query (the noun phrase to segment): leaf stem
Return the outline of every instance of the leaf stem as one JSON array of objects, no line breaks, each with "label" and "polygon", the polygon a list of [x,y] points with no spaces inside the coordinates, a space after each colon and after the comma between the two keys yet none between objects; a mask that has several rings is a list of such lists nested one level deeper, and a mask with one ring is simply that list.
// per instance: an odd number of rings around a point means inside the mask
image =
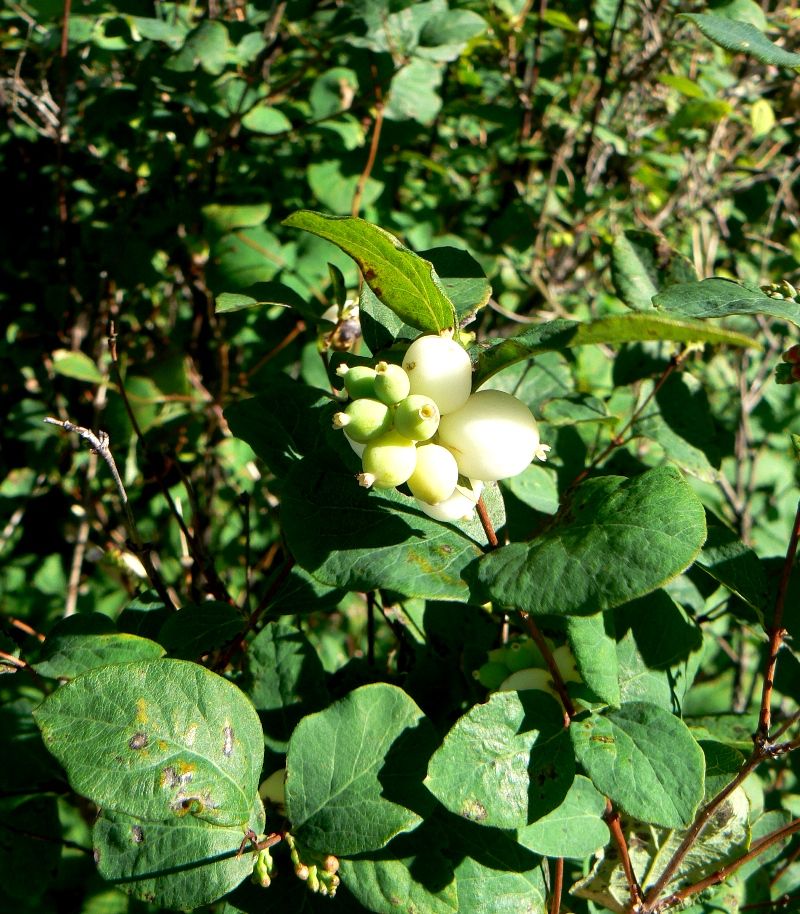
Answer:
[{"label": "leaf stem", "polygon": [[554,873],[551,897],[550,914],[560,914],[561,903],[561,899],[563,888],[564,866],[564,861],[562,857],[559,857],[554,860]]},{"label": "leaf stem", "polygon": [[482,496],[481,495],[476,505],[478,516],[487,538],[490,549],[495,549],[500,545],[490,517]]}]

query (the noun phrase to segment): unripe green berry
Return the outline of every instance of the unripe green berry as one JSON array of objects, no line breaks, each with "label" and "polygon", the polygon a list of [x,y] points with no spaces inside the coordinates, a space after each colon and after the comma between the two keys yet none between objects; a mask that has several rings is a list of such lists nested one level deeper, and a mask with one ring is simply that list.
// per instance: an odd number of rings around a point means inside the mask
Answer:
[{"label": "unripe green berry", "polygon": [[345,429],[349,438],[358,443],[365,443],[378,437],[391,429],[393,422],[392,414],[387,405],[377,400],[363,398],[350,402],[345,411],[336,413],[333,418],[333,427],[339,429]]},{"label": "unripe green berry", "polygon": [[524,641],[520,641],[514,642],[507,646],[505,661],[509,672],[515,672],[519,670],[534,667],[539,667],[544,668],[546,664],[542,655],[535,643],[531,639]]},{"label": "unripe green berry", "polygon": [[458,468],[454,457],[448,450],[436,444],[424,444],[417,447],[416,467],[408,482],[408,486],[415,497],[430,505],[436,505],[446,500],[454,493],[458,479]]},{"label": "unripe green berry", "polygon": [[458,486],[450,497],[435,505],[427,503],[421,499],[417,499],[417,505],[425,514],[434,519],[444,522],[457,522],[471,519],[484,484],[477,480],[472,480],[472,489]]},{"label": "unripe green berry", "polygon": [[403,361],[403,367],[410,377],[411,393],[429,396],[437,405],[442,415],[453,412],[463,406],[470,394],[472,378],[472,366],[468,353],[451,338],[430,335],[420,337],[411,344]]},{"label": "unripe green berry", "polygon": [[392,429],[368,444],[362,457],[363,473],[359,475],[359,482],[363,487],[390,488],[406,483],[415,470],[417,459],[417,450],[414,443]]},{"label": "unripe green berry", "polygon": [[513,395],[497,390],[483,390],[473,394],[459,410],[442,417],[438,432],[438,442],[453,452],[461,474],[487,481],[509,478],[523,471],[541,451],[538,427],[528,407]]},{"label": "unripe green berry", "polygon": [[403,435],[415,441],[425,441],[431,438],[437,431],[440,419],[440,412],[434,401],[426,396],[417,394],[408,396],[397,405],[394,418],[394,428]]},{"label": "unripe green berry", "polygon": [[481,666],[474,674],[476,679],[486,688],[492,690],[497,690],[508,676],[508,671],[504,664],[490,661]]},{"label": "unripe green berry", "polygon": [[511,691],[540,690],[546,692],[560,702],[559,694],[553,687],[549,671],[536,668],[528,668],[512,673],[499,687],[498,691]]},{"label": "unripe green berry", "polygon": [[338,367],[336,372],[338,376],[343,378],[346,391],[352,399],[375,398],[375,380],[376,374],[375,369],[369,366],[359,365],[350,367],[344,364]]},{"label": "unripe green berry", "polygon": [[388,405],[397,404],[408,396],[410,391],[410,381],[408,376],[401,366],[382,361],[375,366],[375,375],[374,388],[377,398]]}]

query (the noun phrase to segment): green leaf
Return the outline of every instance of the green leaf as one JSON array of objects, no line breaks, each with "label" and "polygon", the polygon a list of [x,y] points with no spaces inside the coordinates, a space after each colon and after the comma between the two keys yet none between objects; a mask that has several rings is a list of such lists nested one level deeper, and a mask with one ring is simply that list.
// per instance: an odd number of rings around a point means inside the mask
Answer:
[{"label": "green leaf", "polygon": [[286,478],[281,507],[282,528],[290,551],[300,565],[324,583],[352,591],[387,588],[409,596],[467,602],[471,592],[462,577],[463,570],[482,553],[477,543],[466,534],[451,526],[430,519],[417,510],[412,499],[393,489],[370,492],[359,486],[353,475],[330,466],[337,458],[320,455],[298,463]]},{"label": "green leaf", "polygon": [[420,43],[432,47],[446,45],[458,45],[462,46],[470,40],[483,32],[487,27],[486,21],[478,14],[468,10],[452,9],[433,15],[423,26],[420,35]]},{"label": "green leaf", "polygon": [[201,211],[211,230],[221,234],[239,228],[257,227],[263,224],[269,215],[272,205],[268,200],[260,203],[227,205],[221,204],[210,204],[203,207]]},{"label": "green leaf", "polygon": [[706,538],[703,505],[675,468],[659,467],[631,479],[608,476],[587,481],[578,488],[563,520],[530,543],[513,543],[481,557],[477,570],[478,578],[495,603],[537,614],[588,615],[609,609],[657,589],[692,563]]},{"label": "green leaf", "polygon": [[106,616],[100,613],[78,614],[62,619],[55,625],[45,641],[39,659],[31,665],[40,676],[71,679],[88,670],[126,661],[153,660],[163,656],[165,651],[161,645],[145,638],[117,632],[113,622]]},{"label": "green leaf", "polygon": [[576,660],[578,671],[586,684],[598,698],[612,706],[620,706],[620,690],[618,680],[617,658],[614,641],[605,628],[612,621],[607,614],[598,613],[586,616],[569,616],[566,621],[566,632],[570,648]]},{"label": "green leaf", "polygon": [[670,248],[660,236],[647,232],[627,231],[615,238],[612,248],[612,280],[621,299],[631,308],[641,311],[648,311],[653,308],[652,299],[663,286],[679,282],[688,282],[696,279],[696,270],[687,258]]},{"label": "green leaf", "polygon": [[101,385],[106,380],[93,360],[83,352],[59,349],[52,352],[53,370],[59,375],[73,379]]},{"label": "green leaf", "polygon": [[580,423],[599,422],[613,424],[617,421],[615,417],[609,414],[607,406],[605,402],[594,396],[586,394],[577,393],[555,398],[544,403],[541,408],[541,418],[550,425],[556,427],[573,426]]},{"label": "green leaf", "polygon": [[213,824],[242,827],[248,820],[258,785],[263,755],[263,736],[256,711],[238,687],[195,663],[165,659],[109,665],[84,673],[50,695],[34,713],[48,749],[65,768],[72,788],[107,810],[154,821],[173,822],[188,814]]},{"label": "green leaf", "polygon": [[486,306],[491,297],[491,286],[481,266],[467,251],[454,247],[445,245],[420,251],[419,256],[432,263],[444,292],[454,305],[460,326],[467,324],[480,309]]},{"label": "green leaf", "polygon": [[221,74],[225,67],[230,46],[228,31],[224,23],[217,19],[201,21],[199,26],[191,32],[181,49],[168,60],[166,67],[179,72],[191,72],[199,67],[207,73],[215,76]]},{"label": "green leaf", "polygon": [[[679,887],[697,882],[726,863],[742,855],[749,845],[748,811],[749,805],[744,792],[740,787],[724,801],[684,857],[665,891],[665,896]],[[645,890],[656,882],[685,836],[685,831],[667,831],[653,827],[642,828],[641,824],[622,817],[622,827],[634,872]],[[570,891],[577,896],[589,899],[617,914],[622,914],[630,907],[630,891],[625,871],[615,846],[611,845],[606,848],[588,876],[576,883]],[[719,907],[713,906],[709,910],[730,910],[729,906]]]},{"label": "green leaf", "polygon": [[442,80],[442,66],[416,56],[411,61],[396,72],[392,80],[385,108],[385,118],[397,121],[414,120],[425,126],[432,125],[442,107],[442,98],[437,92]]},{"label": "green leaf", "polygon": [[730,713],[725,714],[690,717],[685,720],[696,740],[712,739],[730,747],[747,752],[751,751],[753,746],[753,735],[756,731],[758,724],[758,714],[741,714]]},{"label": "green leaf", "polygon": [[193,660],[229,642],[244,629],[245,621],[241,612],[235,607],[225,602],[214,600],[205,600],[198,604],[187,603],[177,612],[172,614],[166,621],[159,632],[158,641],[165,646],[171,655],[180,659]]},{"label": "green leaf", "polygon": [[[252,873],[254,861],[252,852],[238,853],[244,834],[243,827],[220,827],[191,817],[169,822],[151,821],[130,815],[104,810],[94,826],[93,839],[95,859],[102,877],[137,898],[155,905],[186,910],[211,903],[233,889]],[[253,810],[246,824],[258,835],[264,829],[264,809],[256,794]]]},{"label": "green leaf", "polygon": [[561,805],[539,820],[517,831],[517,839],[521,845],[544,856],[583,859],[596,853],[608,843],[610,836],[608,828],[603,819],[606,808],[606,799],[596,789],[588,778],[577,775]]},{"label": "green leaf", "polygon": [[703,797],[704,773],[704,755],[684,722],[661,708],[646,703],[630,702],[604,716],[594,714],[585,720],[573,722],[569,729],[577,758],[597,788],[625,813],[642,821],[669,828],[688,827]]},{"label": "green leaf", "polygon": [[556,474],[554,470],[548,467],[532,463],[519,474],[503,481],[503,488],[509,491],[522,502],[537,511],[547,514],[554,515],[558,511],[559,499]]},{"label": "green leaf", "polygon": [[[361,178],[360,172],[346,170],[342,161],[335,159],[311,163],[306,172],[309,186],[317,200],[323,207],[337,215],[344,216],[350,213]],[[370,176],[364,184],[361,201],[363,207],[371,206],[382,194],[384,187],[383,183]]]},{"label": "green leaf", "polygon": [[350,855],[384,847],[395,835],[413,830],[431,810],[433,801],[421,785],[425,767],[436,740],[433,728],[410,697],[403,690],[382,682],[361,687],[324,710],[303,718],[293,732],[287,753],[286,807],[294,835],[306,846],[324,853]]},{"label": "green leaf", "polygon": [[263,725],[265,742],[273,751],[285,753],[292,731],[303,716],[326,706],[329,700],[323,668],[318,656],[303,633],[287,621],[281,620],[266,625],[248,647],[244,687],[258,711]]},{"label": "green leaf", "polygon": [[679,15],[695,24],[702,33],[713,42],[730,51],[738,53],[744,53],[755,57],[763,63],[790,68],[800,68],[800,54],[787,51],[771,42],[762,32],[749,22],[736,21],[729,18],[711,13],[691,14],[684,13]]},{"label": "green leaf", "polygon": [[764,566],[753,549],[742,542],[735,533],[711,516],[708,522],[708,537],[696,562],[697,567],[741,598],[759,614],[762,620],[771,598],[769,583]]},{"label": "green leaf", "polygon": [[523,826],[555,809],[563,800],[574,778],[574,757],[563,727],[563,713],[557,701],[545,692],[530,690],[521,692],[511,691],[494,693],[485,704],[475,706],[457,721],[431,759],[425,784],[434,796],[450,811],[466,819],[491,827],[514,828]]},{"label": "green leaf", "polygon": [[360,267],[365,281],[379,299],[405,322],[421,330],[435,332],[455,326],[456,320],[453,305],[447,297],[431,264],[402,245],[399,240],[388,232],[363,220],[347,216],[335,217],[307,211],[298,211],[283,221],[285,225],[306,230],[332,242],[353,258]]},{"label": "green leaf", "polygon": [[637,701],[650,703],[672,712],[680,711],[687,693],[692,684],[700,664],[703,646],[702,632],[696,622],[664,590],[659,590],[618,608],[614,614],[618,642],[616,649],[620,694],[622,702]]},{"label": "green leaf", "polygon": [[410,835],[400,835],[381,851],[365,856],[341,860],[340,875],[345,886],[368,910],[377,914],[397,914],[402,911],[430,914],[455,914],[458,910],[457,885],[450,875],[451,865],[443,853],[448,838],[436,820],[423,824]]},{"label": "green leaf", "polygon": [[[578,346],[594,344],[614,345],[647,340],[660,340],[690,343],[706,342],[754,348],[761,348],[757,341],[746,335],[706,325],[699,321],[645,312],[616,315],[585,323],[561,319],[530,327],[513,337],[488,340],[472,347],[471,355],[477,363],[473,379],[473,388],[478,388],[489,378],[506,367],[545,351],[564,350]],[[676,286],[661,295],[671,295]],[[713,315],[690,315],[696,317]]]},{"label": "green leaf", "polygon": [[266,104],[260,104],[247,112],[242,119],[242,126],[252,132],[271,136],[288,132],[292,129],[291,123],[283,112]]},{"label": "green leaf", "polygon": [[312,117],[316,120],[326,118],[348,109],[358,92],[359,86],[357,74],[351,69],[344,67],[333,67],[316,78],[309,93],[309,102],[311,106]]},{"label": "green leaf", "polygon": [[800,305],[796,301],[769,297],[757,286],[728,279],[715,277],[696,282],[675,285],[658,294],[653,302],[657,308],[683,318],[697,319],[722,318],[734,315],[749,315],[762,314],[789,321],[800,327]]}]

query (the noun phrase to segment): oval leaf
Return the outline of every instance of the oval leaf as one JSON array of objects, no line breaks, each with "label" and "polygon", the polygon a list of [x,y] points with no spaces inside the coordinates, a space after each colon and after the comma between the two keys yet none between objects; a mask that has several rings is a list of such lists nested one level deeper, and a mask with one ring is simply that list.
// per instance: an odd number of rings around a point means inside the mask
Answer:
[{"label": "oval leaf", "polygon": [[111,665],[86,672],[50,695],[34,713],[48,750],[65,766],[72,789],[108,810],[155,821],[173,821],[188,814],[213,824],[239,826],[247,823],[258,785],[264,750],[262,732],[256,711],[241,691],[225,679],[196,664],[169,659]]},{"label": "oval leaf", "polygon": [[569,729],[577,758],[597,788],[627,814],[641,821],[673,829],[688,827],[703,797],[705,764],[703,753],[685,723],[664,709],[646,703],[632,702],[603,716],[593,715],[584,721],[575,721]]},{"label": "oval leaf", "polygon": [[759,287],[723,278],[714,277],[697,282],[676,284],[655,296],[653,302],[656,308],[688,318],[699,319],[722,318],[734,315],[749,315],[764,314],[789,321],[800,327],[800,305],[796,301],[769,297]]},{"label": "oval leaf", "polygon": [[434,803],[420,783],[436,738],[432,727],[412,699],[401,689],[381,682],[361,687],[323,711],[303,718],[291,736],[287,757],[286,805],[293,832],[304,845],[328,854],[349,855],[381,848],[398,834],[415,829]]},{"label": "oval leaf", "polygon": [[748,54],[755,57],[763,63],[790,68],[800,68],[800,54],[787,51],[771,42],[760,30],[750,23],[731,19],[725,16],[708,13],[679,15],[692,22],[707,38],[729,51]]},{"label": "oval leaf", "polygon": [[622,477],[602,477],[581,484],[563,521],[529,544],[515,543],[483,556],[478,565],[477,576],[495,602],[535,614],[588,615],[609,609],[657,589],[685,569],[698,555],[706,536],[705,516],[701,502],[674,467],[659,467],[629,480]]},{"label": "oval leaf", "polygon": [[308,231],[332,242],[354,259],[361,269],[365,282],[379,299],[406,323],[421,330],[434,332],[455,327],[456,319],[453,305],[443,290],[432,264],[408,249],[392,234],[361,219],[347,216],[329,216],[308,211],[299,211],[287,218],[283,224]]},{"label": "oval leaf", "polygon": [[475,706],[457,721],[431,759],[425,783],[429,790],[450,812],[483,825],[505,828],[521,827],[556,808],[563,801],[574,777],[574,758],[563,728],[563,715],[557,703],[551,696],[538,690],[498,692],[493,694],[485,704]]}]

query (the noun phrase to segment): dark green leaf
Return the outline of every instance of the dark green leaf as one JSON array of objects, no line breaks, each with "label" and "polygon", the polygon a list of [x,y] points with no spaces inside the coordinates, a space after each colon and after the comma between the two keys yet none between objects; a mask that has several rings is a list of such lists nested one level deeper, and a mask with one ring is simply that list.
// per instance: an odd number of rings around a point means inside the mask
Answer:
[{"label": "dark green leaf", "polygon": [[403,690],[382,682],[359,688],[325,710],[302,719],[291,736],[287,757],[286,804],[295,835],[308,847],[326,853],[350,855],[384,847],[395,835],[413,830],[431,810],[433,800],[421,786],[426,764],[435,743],[434,730],[410,697]]},{"label": "dark green leaf", "polygon": [[769,297],[757,286],[722,278],[709,278],[702,281],[675,285],[658,294],[653,301],[656,308],[684,318],[695,319],[721,318],[740,314],[747,315],[764,314],[789,321],[800,326],[800,305],[795,301]]},{"label": "dark green leaf", "polygon": [[285,133],[292,129],[291,123],[284,113],[277,109],[268,105],[259,105],[247,111],[241,122],[243,127],[255,133],[270,135]]},{"label": "dark green leaf", "polygon": [[[487,379],[508,366],[546,351],[563,350],[578,346],[594,344],[619,345],[624,343],[649,340],[665,340],[677,342],[705,342],[755,348],[761,348],[756,340],[743,334],[728,331],[685,318],[675,318],[648,312],[636,312],[611,316],[586,323],[560,319],[531,327],[510,338],[489,340],[475,345],[470,352],[477,363],[473,383],[474,388],[480,387]],[[672,294],[677,287],[672,287],[665,295]],[[711,316],[691,314],[692,317]]]},{"label": "dark green leaf", "polygon": [[706,740],[711,739],[733,748],[744,751],[751,751],[753,746],[753,736],[758,724],[758,714],[740,714],[730,713],[687,718],[686,721],[696,740]]},{"label": "dark green leaf", "polygon": [[477,576],[495,602],[536,614],[589,615],[603,611],[655,590],[687,567],[697,555],[705,538],[705,516],[699,499],[675,469],[662,466],[629,480],[622,477],[605,477],[587,481],[577,489],[568,513],[561,522],[528,544],[514,543],[486,555],[479,561]]},{"label": "dark green leaf", "polygon": [[599,613],[586,616],[569,616],[566,621],[566,631],[569,645],[576,660],[578,671],[586,684],[598,698],[612,706],[620,706],[620,697],[615,642],[606,629],[612,619],[606,614]]},{"label": "dark green leaf", "polygon": [[563,801],[574,777],[574,758],[563,728],[563,713],[557,702],[548,694],[537,690],[498,692],[493,694],[485,704],[475,706],[457,721],[431,759],[425,784],[434,796],[451,812],[483,825],[501,828],[521,827],[546,815]]},{"label": "dark green leaf", "polygon": [[330,465],[336,458],[321,456],[299,463],[286,479],[281,509],[283,531],[290,550],[298,563],[324,583],[348,590],[363,591],[379,588],[387,588],[409,596],[468,601],[470,593],[461,573],[482,552],[476,542],[455,528],[430,519],[415,508],[413,500],[395,490],[368,491],[359,486],[354,477]]},{"label": "dark green leaf", "polygon": [[787,51],[772,42],[752,24],[709,13],[679,15],[696,25],[703,34],[713,42],[730,51],[752,55],[763,63],[790,68],[800,68],[800,54]]},{"label": "dark green leaf", "polygon": [[725,586],[763,616],[770,599],[770,590],[765,569],[755,552],[738,538],[735,533],[714,518],[710,518],[708,525],[708,538],[696,562],[697,566],[717,581]]},{"label": "dark green leaf", "polygon": [[94,384],[102,384],[106,380],[94,361],[83,352],[60,349],[52,353],[53,371],[62,376]]},{"label": "dark green leaf", "polygon": [[544,856],[583,859],[597,852],[609,842],[609,830],[603,819],[606,808],[606,800],[586,777],[577,775],[561,805],[539,820],[517,831],[517,840],[525,847]]},{"label": "dark green leaf", "polygon": [[648,311],[653,308],[652,299],[664,286],[680,282],[688,282],[696,279],[696,271],[688,259],[669,247],[661,236],[646,232],[628,231],[615,237],[612,249],[612,278],[620,298],[631,308],[641,311]]},{"label": "dark green leaf", "polygon": [[187,603],[177,612],[170,616],[162,627],[158,638],[159,642],[164,645],[172,656],[182,659],[197,659],[215,648],[221,647],[242,631],[245,623],[241,612],[229,604],[220,601],[213,600],[195,604]]},{"label": "dark green leaf", "polygon": [[393,235],[363,220],[346,216],[334,217],[308,211],[298,211],[283,221],[285,225],[305,230],[331,241],[352,257],[358,263],[366,282],[378,298],[405,322],[421,330],[435,332],[455,325],[454,308],[444,292],[431,264],[403,246]]},{"label": "dark green leaf", "polygon": [[61,831],[56,800],[54,796],[43,795],[34,797],[0,797],[0,878],[3,882],[4,905],[10,911],[25,911],[29,903],[37,904],[57,874],[61,855],[60,837]]},{"label": "dark green leaf", "polygon": [[259,226],[263,224],[269,215],[272,205],[269,201],[249,204],[210,204],[202,208],[202,213],[212,231],[223,234],[234,229]]},{"label": "dark green leaf", "polygon": [[704,773],[704,755],[687,727],[681,720],[661,708],[646,703],[632,702],[602,716],[595,714],[583,721],[574,721],[569,730],[578,760],[596,787],[623,811],[634,818],[668,828],[688,827],[703,797]]},{"label": "dark green leaf", "polygon": [[173,822],[188,814],[209,823],[241,827],[248,819],[257,789],[263,755],[263,735],[256,711],[241,691],[225,679],[193,663],[166,659],[105,666],[85,673],[56,690],[34,713],[47,747],[66,769],[72,788],[105,809],[154,821]]},{"label": "dark green leaf", "polygon": [[32,665],[39,675],[56,678],[72,679],[87,670],[127,661],[156,659],[164,655],[165,651],[160,644],[135,635],[118,633],[112,621],[105,615],[98,613],[72,615],[58,622],[48,636],[42,648],[39,660]]},{"label": "dark green leaf", "polygon": [[283,620],[267,624],[248,647],[246,677],[244,688],[260,715],[264,729],[265,742],[274,752],[285,752],[292,731],[302,717],[327,705],[329,700],[323,668],[318,656],[303,633],[288,622]]}]

